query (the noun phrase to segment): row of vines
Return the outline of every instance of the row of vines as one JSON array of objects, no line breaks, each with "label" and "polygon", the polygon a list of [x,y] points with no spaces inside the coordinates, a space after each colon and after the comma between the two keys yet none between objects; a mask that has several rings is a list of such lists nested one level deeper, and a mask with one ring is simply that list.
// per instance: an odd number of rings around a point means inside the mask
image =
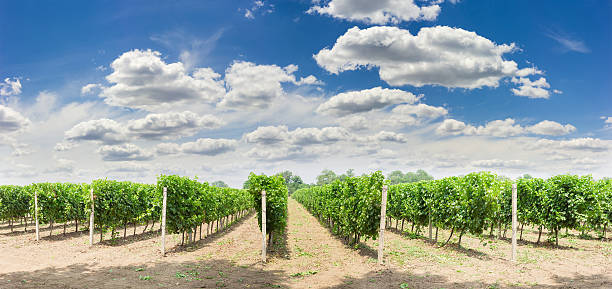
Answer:
[{"label": "row of vines", "polygon": [[137,225],[145,225],[144,232],[160,221],[162,208],[162,195],[163,187],[167,187],[167,229],[169,233],[189,233],[189,239],[199,225],[201,234],[202,224],[206,223],[210,229],[216,220],[218,229],[220,222],[222,227],[254,207],[253,195],[244,190],[228,188],[219,188],[184,177],[161,175],[155,185],[107,180],[95,180],[90,184],[54,183],[38,183],[26,186],[0,186],[0,221],[8,221],[12,231],[14,221],[25,222],[27,231],[28,220],[32,220],[34,213],[34,195],[37,194],[39,223],[48,224],[52,234],[54,224],[63,223],[65,234],[67,223],[74,222],[76,232],[80,223],[88,223],[91,210],[90,190],[93,189],[95,218],[95,225],[100,234],[101,241],[104,232],[110,230],[114,238],[118,228],[122,228],[125,237],[129,225],[133,226],[135,235]]},{"label": "row of vines", "polygon": [[357,243],[363,237],[376,239],[378,236],[378,227],[380,223],[381,199],[381,192],[384,182],[384,177],[380,171],[368,175],[359,177],[348,177],[342,180],[336,180],[330,184],[326,185],[300,189],[293,193],[292,197],[302,204],[312,213],[322,221],[327,223],[334,233],[344,237],[348,241],[352,243]]},{"label": "row of vines", "polygon": [[[499,234],[511,226],[511,207],[512,181],[487,172],[478,172],[459,177],[449,177],[437,180],[393,185],[388,188],[387,216],[396,220],[396,225],[401,220],[402,230],[405,221],[412,223],[412,231],[418,234],[423,227],[431,225],[436,231],[436,242],[438,229],[452,230],[445,244],[449,242],[455,233],[459,235],[458,242],[460,246],[461,238],[465,233],[483,235],[488,229],[491,236],[496,228]],[[548,231],[551,239],[558,243],[559,232],[563,229],[575,229],[582,232],[595,231],[604,236],[608,226],[612,221],[612,180],[606,179],[595,181],[589,176],[560,175],[545,179],[520,179],[516,181],[518,200],[518,219],[521,225],[521,239],[523,225],[534,226],[539,230],[538,244],[544,228]],[[327,185],[302,189],[295,192],[292,196],[320,219],[328,223],[332,231],[358,243],[361,236],[376,238],[378,233],[377,226],[380,216],[381,189],[384,179],[381,173],[377,172],[369,176],[350,178]]]}]

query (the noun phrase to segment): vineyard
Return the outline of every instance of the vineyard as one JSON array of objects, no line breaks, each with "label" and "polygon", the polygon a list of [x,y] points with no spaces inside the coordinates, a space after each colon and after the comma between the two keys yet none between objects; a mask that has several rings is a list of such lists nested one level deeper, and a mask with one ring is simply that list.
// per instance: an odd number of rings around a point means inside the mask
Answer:
[{"label": "vineyard", "polygon": [[[437,180],[393,185],[389,187],[387,206],[388,217],[400,222],[402,232],[406,221],[412,224],[412,231],[418,234],[424,226],[432,226],[436,229],[435,238],[436,243],[438,229],[447,229],[452,231],[445,245],[450,241],[454,233],[459,234],[458,245],[461,245],[462,236],[466,233],[482,235],[488,228],[491,236],[496,227],[499,235],[511,225],[511,193],[512,181],[486,172],[472,173],[462,177],[449,177]],[[538,226],[540,237],[544,227],[550,232],[553,239],[558,245],[558,232],[563,229],[575,229],[582,232],[595,231],[605,238],[608,223],[612,222],[612,180],[607,179],[595,181],[589,176],[558,175],[546,180],[535,178],[517,180],[518,198],[518,217],[522,229],[525,225]],[[378,235],[377,225],[380,218],[380,192],[385,179],[379,171],[368,176],[356,177],[349,177],[342,181],[337,180],[329,185],[300,189],[291,196],[301,203],[320,219],[326,222],[333,232],[356,244],[363,237],[375,239]]]},{"label": "vineyard", "polygon": [[[343,177],[325,185],[310,185],[289,194],[285,179],[280,175],[273,176],[250,174],[242,189],[213,186],[197,179],[172,175],[160,175],[154,185],[101,179],[86,183],[37,183],[25,186],[0,186],[0,246],[7,254],[7,260],[16,260],[19,255],[48,258],[45,264],[87,263],[88,257],[107,264],[124,264],[100,269],[95,282],[83,283],[85,287],[96,287],[99,281],[109,287],[126,287],[118,281],[127,278],[140,287],[199,287],[260,288],[277,287],[304,288],[317,284],[316,288],[429,288],[432,283],[438,288],[455,288],[533,287],[533,272],[548,272],[541,264],[565,264],[577,270],[597,270],[604,274],[571,281],[578,287],[606,287],[612,281],[606,274],[612,252],[607,234],[612,220],[612,179],[595,180],[589,176],[561,175],[546,179],[521,178],[514,181],[488,172],[481,172],[439,179],[389,185],[390,181],[379,171],[367,175]],[[58,287],[66,281],[63,277],[87,281],[87,277],[81,277],[86,268],[66,267],[62,273],[54,273],[40,266],[33,274],[12,273],[5,278],[0,268],[0,287],[22,279],[20,288]],[[518,239],[525,240],[520,243],[518,259],[509,263],[510,244],[505,232],[512,232],[512,201],[513,185],[517,194]],[[384,264],[389,271],[372,271],[376,263],[376,246],[384,253]],[[93,228],[98,237],[92,247],[86,240],[93,209],[95,220]],[[37,242],[33,238],[35,217],[43,227],[44,238]],[[0,266],[17,266],[26,273],[30,261],[15,261],[7,265],[0,260]],[[172,250],[159,254],[159,233]],[[564,284],[570,281],[554,281],[549,272],[537,279]],[[57,250],[70,257],[70,261],[57,261]],[[442,272],[449,280],[432,277],[430,272]],[[271,253],[269,260],[262,262],[261,251]],[[110,272],[121,272],[118,278],[106,279]],[[420,268],[428,263],[421,274],[406,268]],[[478,272],[489,270],[489,276],[484,278]],[[450,280],[476,280],[458,284]],[[491,274],[492,267],[499,271],[495,278]],[[59,280],[49,284],[49,275]],[[382,226],[388,229],[381,238]],[[499,283],[510,275],[508,283]],[[386,192],[386,205],[381,203]],[[351,279],[349,275],[366,277]],[[265,211],[262,206],[265,194]]]},{"label": "vineyard", "polygon": [[[184,177],[161,175],[156,185],[143,184],[108,180],[95,180],[90,184],[52,183],[38,183],[26,186],[0,186],[0,220],[8,221],[12,232],[14,222],[20,220],[26,223],[24,230],[28,229],[28,220],[32,220],[35,213],[35,193],[38,201],[38,216],[40,224],[49,224],[49,235],[53,233],[54,224],[63,223],[64,233],[68,222],[74,222],[76,232],[80,223],[88,223],[93,201],[95,212],[95,229],[99,232],[101,241],[105,232],[110,230],[112,238],[116,237],[118,228],[123,228],[123,237],[126,237],[128,226],[133,226],[134,234],[138,225],[145,225],[143,232],[160,222],[162,207],[162,191],[165,186],[168,192],[167,209],[167,229],[169,233],[182,233],[184,243],[186,235],[189,240],[195,240],[197,229],[201,238],[203,224],[207,224],[207,234],[216,226],[217,230],[243,216],[255,206],[253,198],[246,190],[227,188],[219,188]],[[93,200],[89,196],[93,191]]]}]

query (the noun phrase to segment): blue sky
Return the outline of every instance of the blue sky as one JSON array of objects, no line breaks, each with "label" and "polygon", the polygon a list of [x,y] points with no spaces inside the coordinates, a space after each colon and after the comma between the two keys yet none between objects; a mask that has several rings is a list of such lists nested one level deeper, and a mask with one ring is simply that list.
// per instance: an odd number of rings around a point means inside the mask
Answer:
[{"label": "blue sky", "polygon": [[158,173],[177,173],[238,184],[252,171],[270,173],[289,168],[310,181],[325,167],[339,171],[354,167],[357,172],[426,169],[438,177],[478,170],[492,170],[512,177],[524,173],[543,176],[564,172],[609,176],[611,156],[612,1],[392,1],[334,0],[330,1],[160,1],[153,4],[148,1],[0,1],[0,73],[2,101],[0,115],[0,146],[4,165],[0,167],[0,177],[4,182],[21,183],[44,180],[88,180],[104,176],[152,182]]}]

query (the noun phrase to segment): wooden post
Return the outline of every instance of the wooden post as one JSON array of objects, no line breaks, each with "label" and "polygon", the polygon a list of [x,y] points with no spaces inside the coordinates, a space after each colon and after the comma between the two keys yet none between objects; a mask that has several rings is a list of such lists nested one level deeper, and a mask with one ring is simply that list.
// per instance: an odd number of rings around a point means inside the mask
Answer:
[{"label": "wooden post", "polygon": [[266,221],[267,223],[266,216],[267,215],[266,208],[266,193],[264,189],[261,194],[262,200],[261,204],[262,208],[262,218],[261,216],[262,222],[261,226],[262,230],[262,262],[265,263],[266,261],[266,244],[267,246],[266,237]]},{"label": "wooden post", "polygon": [[432,225],[431,212],[429,215],[429,240],[432,241],[433,241],[432,236]]},{"label": "wooden post", "polygon": [[512,184],[512,255],[511,259],[513,262],[516,261],[516,257],[517,251],[516,252],[517,243],[517,239],[516,239],[518,223],[517,218],[517,186],[516,184]]},{"label": "wooden post", "polygon": [[36,236],[36,241],[39,241],[40,237],[39,231],[39,227],[38,210],[37,194],[37,190],[35,190],[35,218]]},{"label": "wooden post", "polygon": [[165,256],[165,243],[166,223],[166,218],[167,198],[167,188],[163,186],[163,198],[162,211],[161,232],[161,250],[162,256]]},{"label": "wooden post", "polygon": [[91,247],[93,244],[94,224],[94,199],[93,188],[91,188],[90,191],[91,209],[90,216],[89,235],[89,241]]},{"label": "wooden post", "polygon": [[386,215],[387,191],[387,187],[385,184],[382,189],[381,213],[380,218],[380,234],[379,238],[378,259],[378,264],[382,265],[383,263],[384,238],[385,225]]}]

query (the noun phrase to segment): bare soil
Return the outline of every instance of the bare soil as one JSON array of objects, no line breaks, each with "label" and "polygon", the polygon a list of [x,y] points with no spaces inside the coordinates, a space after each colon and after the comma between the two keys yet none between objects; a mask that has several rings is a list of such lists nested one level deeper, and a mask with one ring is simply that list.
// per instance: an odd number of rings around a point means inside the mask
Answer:
[{"label": "bare soil", "polygon": [[[261,264],[261,238],[255,214],[250,214],[224,230],[180,247],[181,235],[171,235],[167,237],[168,254],[163,258],[160,253],[159,225],[152,231],[142,232],[144,227],[139,227],[135,236],[132,227],[127,228],[128,237],[123,238],[123,230],[119,230],[119,237],[112,241],[107,233],[102,243],[98,243],[99,235],[94,236],[95,246],[89,247],[88,231],[75,232],[74,225],[69,225],[65,236],[62,225],[56,225],[52,237],[46,225],[41,230],[41,241],[36,243],[32,225],[26,234],[23,226],[15,226],[15,232],[11,233],[8,224],[0,224],[0,288],[612,288],[612,243],[609,239],[601,240],[578,238],[575,231],[561,239],[559,248],[546,244],[536,245],[537,230],[524,228],[523,241],[519,243],[517,263],[509,261],[511,248],[509,239],[486,238],[482,239],[467,235],[463,236],[461,247],[450,244],[443,248],[409,232],[411,226],[406,223],[403,231],[394,229],[395,221],[385,235],[385,266],[376,265],[377,240],[368,240],[352,248],[340,238],[334,236],[300,205],[290,198],[287,230],[283,236],[276,236],[275,243],[269,251],[267,264]],[[450,232],[439,231],[439,242],[445,241]],[[427,228],[421,228],[422,233],[427,235]]]}]

